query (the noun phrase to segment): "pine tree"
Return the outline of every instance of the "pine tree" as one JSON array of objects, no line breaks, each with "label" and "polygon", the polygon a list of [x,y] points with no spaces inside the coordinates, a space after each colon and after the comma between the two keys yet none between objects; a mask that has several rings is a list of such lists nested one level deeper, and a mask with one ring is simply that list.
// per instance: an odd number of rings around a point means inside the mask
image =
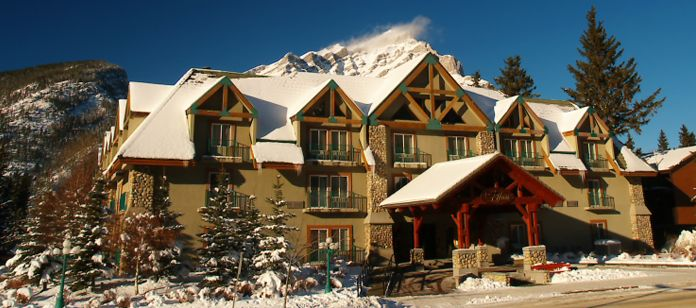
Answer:
[{"label": "pine tree", "polygon": [[581,48],[577,50],[584,59],[576,61],[574,66],[568,64],[568,69],[575,79],[575,89],[567,88],[563,90],[575,101],[582,106],[592,106],[613,130],[617,134],[623,134],[632,129],[641,134],[641,126],[647,123],[652,115],[664,104],[665,98],[658,98],[661,92],[659,88],[645,99],[639,100],[635,97],[641,90],[640,85],[642,81],[636,70],[637,64],[634,58],[630,58],[626,61],[621,60],[624,51],[620,43],[615,37],[608,34],[602,22],[596,22],[596,10],[593,6],[587,15],[588,27],[580,38]]},{"label": "pine tree", "polygon": [[203,233],[199,235],[202,245],[198,252],[199,262],[205,273],[203,284],[210,285],[221,285],[230,281],[236,276],[239,264],[239,259],[243,252],[246,235],[241,232],[241,219],[238,208],[234,204],[234,193],[229,187],[229,176],[222,176],[219,181],[219,185],[210,191],[208,200],[205,205],[198,210],[201,215],[202,220],[208,224]]},{"label": "pine tree", "polygon": [[683,125],[680,128],[679,137],[680,143],[680,147],[687,147],[696,145],[696,136],[693,132],[689,131],[685,124],[681,124]]},{"label": "pine tree", "polygon": [[96,278],[107,276],[110,270],[110,264],[105,257],[104,252],[103,241],[106,236],[108,231],[106,227],[107,215],[105,204],[107,196],[104,190],[104,180],[99,178],[95,180],[92,190],[89,193],[89,200],[80,204],[76,214],[73,220],[76,222],[78,232],[76,236],[72,237],[73,246],[77,248],[76,254],[71,257],[71,264],[68,272],[67,272],[72,290],[79,290],[94,286]]},{"label": "pine tree", "polygon": [[477,70],[471,77],[472,77],[472,86],[475,87],[482,87],[481,82],[481,78],[480,71]]},{"label": "pine tree", "polygon": [[518,55],[509,57],[505,61],[505,68],[500,69],[501,75],[495,78],[495,82],[497,83],[498,87],[505,95],[510,96],[520,95],[527,97],[538,97],[538,95],[533,92],[536,90],[532,77],[528,75],[526,70],[521,67],[521,57]]},{"label": "pine tree", "polygon": [[157,218],[160,225],[153,231],[160,240],[155,245],[155,249],[152,253],[152,262],[155,264],[152,269],[152,279],[157,280],[163,278],[167,278],[176,275],[182,265],[181,260],[181,250],[176,241],[184,227],[176,220],[182,214],[171,211],[170,207],[171,203],[169,195],[169,183],[164,175],[155,188],[153,195],[153,202],[151,212]]},{"label": "pine tree", "polygon": [[660,130],[660,133],[658,139],[658,146],[657,151],[662,152],[666,151],[670,149],[669,144],[668,138],[663,130]]},{"label": "pine tree", "polygon": [[634,149],[635,144],[633,139],[629,132],[627,135],[627,138],[625,143],[624,143],[626,147],[627,147],[632,150]]},{"label": "pine tree", "polygon": [[273,272],[278,276],[283,277],[289,270],[290,264],[287,259],[289,250],[291,249],[289,241],[287,239],[288,234],[299,230],[298,228],[288,225],[287,222],[296,215],[285,211],[284,208],[287,204],[283,196],[281,179],[278,174],[276,181],[273,185],[274,193],[274,197],[266,200],[272,207],[272,213],[267,215],[263,215],[264,225],[258,231],[266,236],[260,241],[259,254],[253,259],[254,265],[260,273]]}]

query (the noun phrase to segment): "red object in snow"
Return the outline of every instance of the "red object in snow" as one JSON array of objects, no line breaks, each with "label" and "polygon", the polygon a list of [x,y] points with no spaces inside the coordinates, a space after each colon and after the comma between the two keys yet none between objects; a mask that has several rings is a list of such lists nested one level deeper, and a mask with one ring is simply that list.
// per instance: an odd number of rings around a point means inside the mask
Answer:
[{"label": "red object in snow", "polygon": [[566,271],[570,270],[571,266],[569,263],[550,263],[548,264],[543,264],[532,266],[532,270],[546,270],[553,273],[557,273]]}]

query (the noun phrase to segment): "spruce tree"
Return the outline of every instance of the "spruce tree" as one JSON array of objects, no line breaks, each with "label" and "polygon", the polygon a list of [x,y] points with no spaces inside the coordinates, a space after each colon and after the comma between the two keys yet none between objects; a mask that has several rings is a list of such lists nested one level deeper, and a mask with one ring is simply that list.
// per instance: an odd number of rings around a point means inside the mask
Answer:
[{"label": "spruce tree", "polygon": [[521,57],[518,55],[509,57],[505,61],[505,67],[500,70],[501,75],[494,79],[498,86],[498,89],[508,96],[512,96],[519,95],[527,97],[538,97],[538,95],[533,92],[536,90],[533,79],[521,65]]},{"label": "spruce tree", "polygon": [[681,125],[679,134],[680,146],[678,147],[687,147],[696,145],[696,136],[693,132],[689,131],[685,124]]},{"label": "spruce tree", "polygon": [[203,285],[221,285],[233,280],[236,275],[239,264],[239,259],[242,255],[246,238],[246,234],[241,233],[241,221],[240,212],[234,203],[234,193],[229,187],[229,176],[221,176],[218,185],[211,190],[207,202],[198,211],[201,215],[202,220],[207,224],[204,228],[204,232],[199,235],[202,245],[198,252],[199,262],[205,273]]},{"label": "spruce tree", "polygon": [[574,65],[568,65],[568,69],[575,79],[575,89],[565,88],[564,91],[581,106],[592,106],[607,123],[616,134],[623,134],[632,129],[641,134],[641,127],[649,121],[651,117],[664,103],[665,98],[658,98],[661,92],[659,88],[644,99],[639,100],[635,97],[641,90],[642,79],[636,71],[637,64],[634,58],[630,58],[626,61],[621,60],[624,51],[619,41],[612,35],[608,34],[602,22],[596,21],[596,10],[593,6],[587,14],[587,20],[588,26],[580,39],[581,46],[578,50],[583,60],[577,60]]},{"label": "spruce tree", "polygon": [[626,142],[623,144],[627,147],[632,150],[634,149],[635,143],[630,133],[628,133],[627,136]]},{"label": "spruce tree", "polygon": [[177,243],[177,239],[184,227],[176,220],[181,214],[170,210],[171,204],[169,193],[169,183],[164,175],[154,189],[153,196],[153,204],[150,210],[153,215],[158,218],[159,225],[154,231],[159,239],[158,243],[153,244],[155,249],[152,253],[152,261],[154,265],[152,269],[152,279],[157,280],[164,278],[168,278],[177,274],[182,265],[181,260],[181,250]]},{"label": "spruce tree", "polygon": [[278,174],[276,181],[273,185],[274,197],[265,199],[272,206],[272,212],[267,215],[263,215],[264,224],[259,231],[266,236],[260,241],[259,252],[253,261],[255,266],[260,273],[273,272],[278,276],[283,277],[289,270],[290,264],[288,261],[288,255],[291,248],[287,237],[290,232],[298,231],[299,229],[287,224],[288,220],[296,216],[284,210],[287,204],[283,196],[282,187],[283,185]]},{"label": "spruce tree", "polygon": [[477,70],[471,77],[472,77],[472,86],[475,87],[482,87],[481,82],[481,78],[480,71]]},{"label": "spruce tree", "polygon": [[662,152],[670,150],[668,138],[663,130],[660,130],[660,133],[658,139],[658,146],[657,151]]},{"label": "spruce tree", "polygon": [[106,225],[108,216],[105,205],[107,195],[103,188],[105,184],[103,179],[99,178],[95,180],[92,190],[89,193],[89,200],[80,204],[76,214],[73,219],[76,223],[78,231],[77,235],[71,238],[73,246],[77,248],[76,254],[71,257],[71,264],[68,272],[67,272],[72,290],[79,290],[94,286],[95,280],[100,277],[106,277],[110,270],[110,264],[104,254],[103,242],[108,232]]}]

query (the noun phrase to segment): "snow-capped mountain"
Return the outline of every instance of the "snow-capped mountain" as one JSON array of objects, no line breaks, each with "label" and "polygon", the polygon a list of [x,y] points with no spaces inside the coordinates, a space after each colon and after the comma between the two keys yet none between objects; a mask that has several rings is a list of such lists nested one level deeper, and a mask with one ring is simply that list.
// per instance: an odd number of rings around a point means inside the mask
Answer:
[{"label": "snow-capped mountain", "polygon": [[[297,72],[304,72],[323,73],[341,75],[354,75],[376,77],[380,77],[413,58],[427,52],[431,52],[438,55],[442,64],[454,77],[460,83],[466,85],[473,85],[472,76],[464,76],[461,62],[452,55],[441,55],[426,42],[418,40],[406,33],[397,33],[393,28],[380,34],[353,43],[338,43],[317,51],[310,51],[300,56],[289,52],[279,60],[271,64],[258,66],[246,71],[253,74],[277,76],[291,75]],[[485,88],[490,85],[489,81],[481,80],[480,85]]]},{"label": "snow-capped mountain", "polygon": [[[80,154],[84,154],[94,149],[103,133],[114,121],[117,99],[126,97],[127,92],[127,76],[123,69],[115,65],[101,61],[82,61],[46,65],[14,71],[0,73],[0,141],[6,142],[7,168],[4,172],[36,174],[46,172],[50,174],[61,173],[70,166],[70,161],[82,158]],[[52,165],[56,166],[57,170],[47,170]],[[65,157],[59,157],[67,151],[71,153]]]}]

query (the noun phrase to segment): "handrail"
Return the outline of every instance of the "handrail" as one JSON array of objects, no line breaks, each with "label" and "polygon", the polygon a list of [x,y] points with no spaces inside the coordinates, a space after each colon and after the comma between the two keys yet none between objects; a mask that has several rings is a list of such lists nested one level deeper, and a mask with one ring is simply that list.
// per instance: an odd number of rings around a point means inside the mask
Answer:
[{"label": "handrail", "polygon": [[430,167],[432,160],[432,155],[422,151],[417,148],[395,148],[393,153],[394,157],[394,163],[424,163]]},{"label": "handrail", "polygon": [[584,161],[587,166],[588,166],[592,169],[607,169],[608,167],[608,161],[602,157],[600,155],[599,157],[593,158],[585,158]]},{"label": "handrail", "polygon": [[212,144],[212,142],[209,142],[208,147],[208,155],[224,157],[241,158],[241,160],[246,162],[250,161],[250,146],[236,142],[236,140],[229,140],[227,145]]},{"label": "handrail", "polygon": [[[254,199],[250,196],[236,191],[231,191],[230,195],[228,195],[228,201],[232,208],[239,209],[243,211],[250,207]],[[206,205],[210,200],[211,192],[208,190],[206,190]]]},{"label": "handrail", "polygon": [[351,192],[345,196],[331,196],[330,192],[326,192],[326,196],[321,196],[320,191],[311,191],[307,194],[309,199],[308,208],[313,209],[311,208],[344,209],[356,209],[360,211],[365,211],[367,206],[367,197]]},{"label": "handrail", "polygon": [[460,151],[454,151],[450,149],[447,150],[447,155],[448,161],[456,160],[475,156],[475,155],[472,150]]},{"label": "handrail", "polygon": [[604,195],[596,199],[600,202],[597,204],[592,204],[593,200],[593,197],[591,193],[590,195],[590,201],[589,208],[606,208],[613,209],[615,208],[615,204],[614,199],[612,196]]},{"label": "handrail", "polygon": [[507,152],[506,151],[505,155],[514,162],[518,165],[522,166],[533,167],[543,167],[545,162],[542,156],[536,153],[531,155],[525,154],[519,155],[515,153]]},{"label": "handrail", "polygon": [[340,161],[353,162],[358,164],[362,163],[362,159],[361,150],[357,148],[349,146],[346,144],[328,144],[321,148],[310,144],[309,150],[307,154],[308,159],[324,160],[335,161]]}]

